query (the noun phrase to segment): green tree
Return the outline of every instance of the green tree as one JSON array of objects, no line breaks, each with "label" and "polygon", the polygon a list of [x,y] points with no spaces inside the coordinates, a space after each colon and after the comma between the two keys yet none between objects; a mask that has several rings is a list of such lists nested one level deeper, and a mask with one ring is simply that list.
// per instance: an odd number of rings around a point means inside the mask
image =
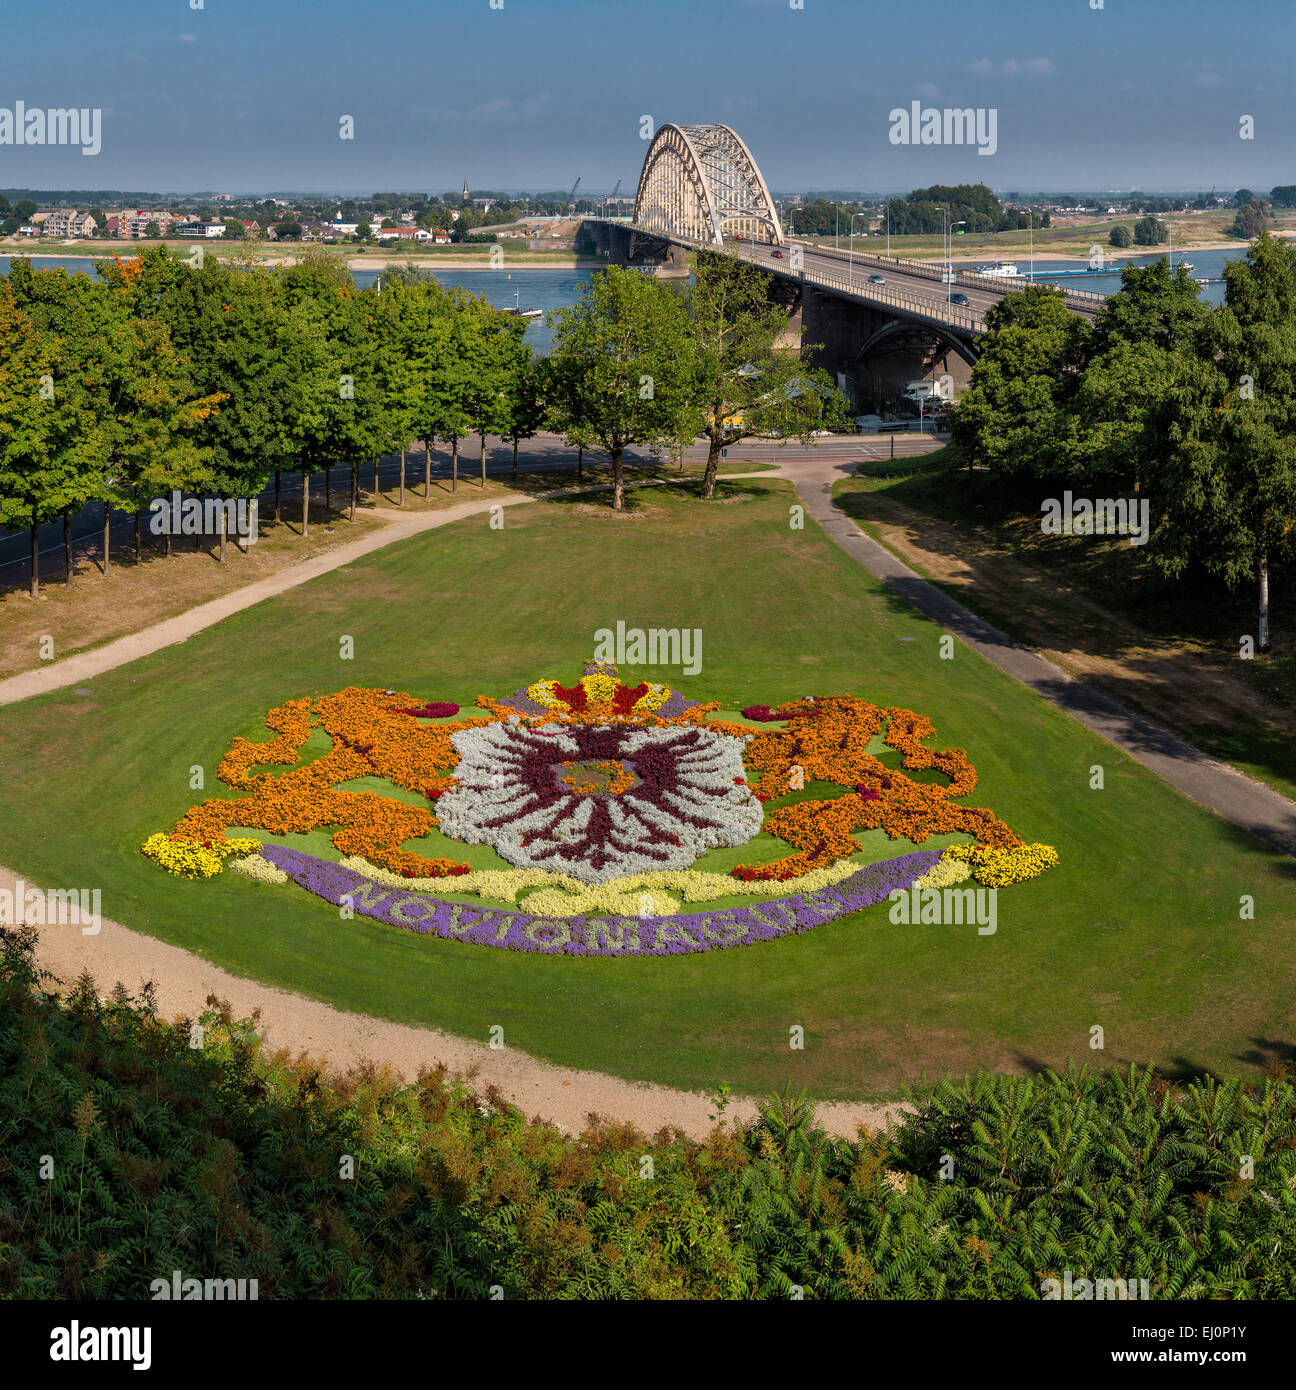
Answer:
[{"label": "green tree", "polygon": [[1228,230],[1230,235],[1247,240],[1253,240],[1264,232],[1268,218],[1267,210],[1264,204],[1254,199],[1242,207]]},{"label": "green tree", "polygon": [[72,577],[67,517],[80,512],[99,487],[106,421],[89,385],[79,377],[74,349],[57,333],[24,310],[8,283],[0,287],[0,521],[8,530],[28,529],[31,539],[31,598],[40,597],[38,530],[45,523],[63,516],[69,583]]},{"label": "green tree", "polygon": [[1046,286],[1031,286],[1021,293],[1009,295],[986,311],[987,329],[968,387],[961,397],[951,436],[970,466],[981,465],[1001,473],[1019,473],[1041,477],[1056,473],[1072,455],[1070,398],[1075,389],[1078,371],[1088,354],[1091,329],[1066,307],[1063,296]]},{"label": "green tree", "polygon": [[1233,196],[1233,206],[1240,209],[1249,203],[1255,200],[1256,196],[1254,192],[1248,188],[1242,188],[1237,190]]},{"label": "green tree", "polygon": [[791,311],[769,301],[769,275],[747,262],[703,252],[697,258],[696,282],[686,295],[685,304],[696,369],[693,396],[704,408],[700,431],[708,439],[708,455],[701,491],[703,499],[713,499],[722,449],[744,438],[798,438],[807,445],[817,430],[846,424],[847,406],[828,374],[802,366],[797,348],[784,342]]},{"label": "green tree", "polygon": [[700,409],[689,397],[696,370],[686,311],[678,295],[653,279],[613,265],[582,287],[578,302],[550,314],[553,336],[551,372],[552,414],[559,431],[594,440],[609,455],[613,469],[614,509],[624,510],[623,453],[631,445],[674,448],[695,437],[703,420]]},{"label": "green tree", "polygon": [[1129,227],[1123,223],[1113,226],[1109,235],[1110,245],[1117,248],[1129,248],[1133,243],[1133,236]]},{"label": "green tree", "polygon": [[1145,216],[1136,223],[1133,230],[1133,241],[1139,245],[1158,245],[1168,240],[1168,232],[1165,224],[1155,217]]},{"label": "green tree", "polygon": [[1291,208],[1296,206],[1296,184],[1276,186],[1270,190],[1270,200],[1275,207]]},{"label": "green tree", "polygon": [[505,384],[506,422],[501,435],[512,444],[512,472],[516,477],[518,465],[518,449],[520,441],[532,438],[544,425],[547,414],[547,380],[548,358],[534,358],[529,345],[519,338],[514,354],[507,365]]},{"label": "green tree", "polygon": [[1166,574],[1179,575],[1196,562],[1230,586],[1254,581],[1258,596],[1257,646],[1262,653],[1269,649],[1269,576],[1271,564],[1296,552],[1296,250],[1264,233],[1254,242],[1245,258],[1225,263],[1225,303],[1207,316],[1168,421],[1164,500],[1151,554]]}]

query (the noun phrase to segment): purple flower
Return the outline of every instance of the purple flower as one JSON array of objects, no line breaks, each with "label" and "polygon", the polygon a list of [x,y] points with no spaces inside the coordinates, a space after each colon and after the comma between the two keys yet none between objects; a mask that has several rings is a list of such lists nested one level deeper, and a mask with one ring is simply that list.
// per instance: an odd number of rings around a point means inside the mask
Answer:
[{"label": "purple flower", "polygon": [[522,912],[478,907],[383,885],[339,864],[281,846],[264,845],[261,854],[301,886],[330,903],[349,906],[355,912],[403,929],[476,944],[547,955],[636,956],[679,955],[744,946],[810,930],[835,918],[873,906],[910,885],[939,861],[940,851],[920,851],[868,866],[833,887],[744,907],[663,917],[628,916],[545,918]]}]

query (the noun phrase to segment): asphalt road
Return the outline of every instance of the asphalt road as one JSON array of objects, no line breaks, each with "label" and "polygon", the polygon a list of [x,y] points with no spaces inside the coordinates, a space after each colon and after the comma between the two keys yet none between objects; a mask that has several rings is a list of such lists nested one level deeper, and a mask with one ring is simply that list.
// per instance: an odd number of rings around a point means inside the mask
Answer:
[{"label": "asphalt road", "polygon": [[[944,268],[935,262],[925,267],[927,274],[898,261],[887,261],[871,252],[857,251],[853,259],[848,251],[794,243],[803,253],[803,265],[809,278],[816,274],[825,274],[846,279],[864,296],[890,291],[910,297],[929,307],[933,317],[940,318],[947,314],[949,292],[965,294],[970,302],[967,306],[953,306],[965,313],[974,312],[979,315],[1002,298],[1002,292],[970,283],[962,275],[959,282],[950,286],[930,277],[933,270],[939,272]],[[728,244],[733,252],[779,273],[794,275],[791,266],[791,247],[782,248],[783,258],[774,257],[771,247],[749,242],[732,242]],[[1089,306],[1085,301],[1072,298],[1069,305],[1089,317],[1096,311],[1097,305]],[[871,274],[882,274],[885,284],[875,286],[868,283]]]}]

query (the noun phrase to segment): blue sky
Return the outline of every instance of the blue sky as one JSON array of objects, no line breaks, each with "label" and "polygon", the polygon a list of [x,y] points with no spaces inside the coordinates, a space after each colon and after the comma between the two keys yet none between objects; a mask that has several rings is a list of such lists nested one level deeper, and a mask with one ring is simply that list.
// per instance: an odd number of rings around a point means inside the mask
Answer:
[{"label": "blue sky", "polygon": [[[641,120],[730,123],[743,136],[773,188],[908,188],[936,182],[983,181],[998,189],[1234,187],[1296,183],[1296,86],[1290,75],[1296,25],[1293,0],[1102,0],[948,0],[909,5],[865,0],[724,0],[506,0],[495,10],[484,0],[142,0],[48,0],[6,20],[0,54],[0,107],[100,107],[104,147],[94,159],[73,148],[0,147],[0,187],[215,191],[449,189],[461,187],[567,188],[580,174],[584,191],[608,190],[619,176],[632,191],[642,160]],[[967,147],[892,145],[887,113],[917,100],[925,106],[994,108],[999,148],[988,158]],[[355,118],[355,139],[338,138],[343,115]],[[1244,115],[1254,117],[1255,139],[1238,138]]]}]

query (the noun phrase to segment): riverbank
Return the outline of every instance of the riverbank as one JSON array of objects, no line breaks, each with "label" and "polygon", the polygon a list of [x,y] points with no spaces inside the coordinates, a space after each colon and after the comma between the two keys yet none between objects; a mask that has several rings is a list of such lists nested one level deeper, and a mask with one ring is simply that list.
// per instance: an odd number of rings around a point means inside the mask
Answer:
[{"label": "riverbank", "polygon": [[[0,257],[28,257],[34,261],[79,258],[95,260],[116,256],[130,258],[149,247],[164,246],[176,256],[186,257],[199,245],[206,255],[226,259],[250,256],[260,265],[277,266],[293,263],[307,247],[302,244],[272,248],[243,243],[179,240],[122,243],[118,241],[79,241],[52,245],[47,241],[22,238],[0,239]],[[345,257],[348,270],[379,269],[394,265],[409,265],[424,269],[492,269],[491,251],[502,251],[504,269],[583,269],[607,264],[601,257],[581,255],[569,250],[519,252],[510,246],[484,244],[470,248],[455,248],[452,254],[398,252],[331,246],[323,248]]]}]

